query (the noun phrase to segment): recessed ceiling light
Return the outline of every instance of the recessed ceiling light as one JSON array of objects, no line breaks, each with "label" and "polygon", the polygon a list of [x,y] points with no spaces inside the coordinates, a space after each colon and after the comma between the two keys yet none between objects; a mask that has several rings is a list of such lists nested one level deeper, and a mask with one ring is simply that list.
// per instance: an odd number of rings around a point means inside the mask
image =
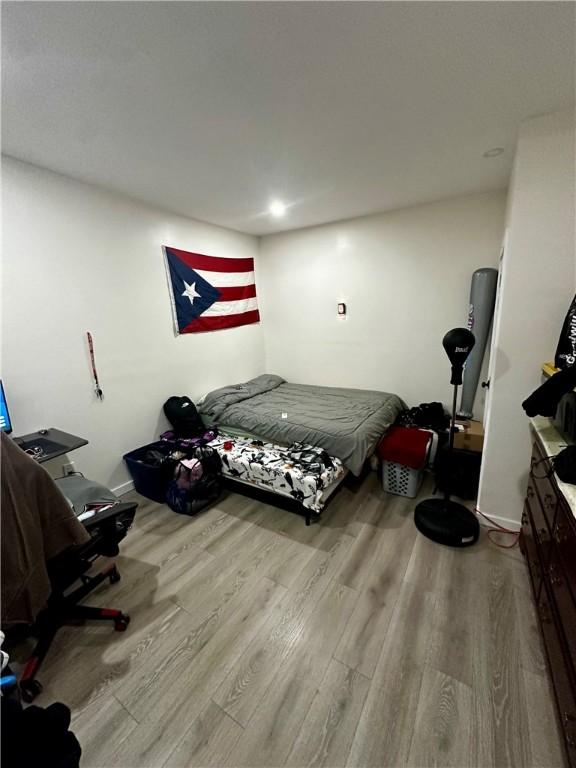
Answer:
[{"label": "recessed ceiling light", "polygon": [[483,153],[483,157],[487,158],[491,158],[496,157],[504,153],[504,148],[500,147],[495,147],[488,150],[487,150]]},{"label": "recessed ceiling light", "polygon": [[286,205],[279,200],[275,200],[270,203],[269,207],[269,211],[272,216],[276,218],[282,218],[286,213]]}]

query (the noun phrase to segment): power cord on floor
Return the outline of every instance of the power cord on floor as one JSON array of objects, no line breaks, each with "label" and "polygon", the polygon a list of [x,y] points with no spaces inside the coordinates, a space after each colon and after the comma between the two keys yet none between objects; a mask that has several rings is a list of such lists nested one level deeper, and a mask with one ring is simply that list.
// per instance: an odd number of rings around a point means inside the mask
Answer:
[{"label": "power cord on floor", "polygon": [[[509,549],[515,548],[519,544],[520,532],[509,529],[501,525],[482,512],[478,507],[475,507],[475,512],[485,518],[493,527],[487,529],[487,536],[491,543],[500,548]],[[514,536],[514,539],[511,544],[503,544],[496,541],[492,538],[491,534],[496,534],[494,533],[505,534]]]}]

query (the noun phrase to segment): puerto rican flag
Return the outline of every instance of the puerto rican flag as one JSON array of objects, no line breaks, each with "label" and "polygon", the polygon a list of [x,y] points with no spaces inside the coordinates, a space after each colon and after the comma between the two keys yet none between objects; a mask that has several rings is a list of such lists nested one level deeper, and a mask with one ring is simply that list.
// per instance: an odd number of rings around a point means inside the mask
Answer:
[{"label": "puerto rican flag", "polygon": [[199,254],[164,246],[164,254],[171,298],[176,335],[225,329],[259,322],[260,318],[257,303],[253,258],[223,258]]}]

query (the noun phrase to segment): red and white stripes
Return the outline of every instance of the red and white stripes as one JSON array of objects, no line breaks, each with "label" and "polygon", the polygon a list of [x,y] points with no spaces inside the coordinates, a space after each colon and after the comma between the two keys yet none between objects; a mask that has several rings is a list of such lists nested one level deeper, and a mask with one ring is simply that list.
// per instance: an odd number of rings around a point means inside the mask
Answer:
[{"label": "red and white stripes", "polygon": [[254,273],[254,263],[252,258],[222,258],[193,253],[173,248],[169,248],[171,252],[217,290],[220,295],[219,299],[183,329],[182,333],[217,330],[259,322],[260,318],[257,301]]}]

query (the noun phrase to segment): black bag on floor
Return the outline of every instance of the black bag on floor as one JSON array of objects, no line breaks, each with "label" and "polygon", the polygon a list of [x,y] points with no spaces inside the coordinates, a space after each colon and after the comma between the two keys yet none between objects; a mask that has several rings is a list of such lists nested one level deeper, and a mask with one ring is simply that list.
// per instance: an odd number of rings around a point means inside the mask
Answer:
[{"label": "black bag on floor", "polygon": [[482,453],[465,450],[454,450],[450,460],[448,450],[445,445],[438,453],[435,464],[436,485],[438,489],[443,492],[447,491],[465,500],[471,500],[476,499],[478,492]]},{"label": "black bag on floor", "polygon": [[189,458],[178,463],[175,469],[173,478],[168,487],[166,498],[167,505],[174,511],[180,514],[194,515],[213,503],[220,497],[223,487],[223,481],[221,473],[221,461],[218,453],[212,448],[206,446],[192,450]]},{"label": "black bag on floor", "polygon": [[163,409],[166,417],[172,426],[176,437],[179,438],[191,438],[198,437],[204,434],[206,428],[194,404],[188,396],[171,396],[164,404]]},{"label": "black bag on floor", "polygon": [[1,726],[2,734],[1,751],[2,767],[7,768],[37,768],[41,766],[52,768],[79,768],[82,751],[79,743],[73,732],[69,730],[71,721],[70,709],[62,703],[56,702],[45,708],[34,705],[24,709],[17,699],[3,696],[1,711]]}]

